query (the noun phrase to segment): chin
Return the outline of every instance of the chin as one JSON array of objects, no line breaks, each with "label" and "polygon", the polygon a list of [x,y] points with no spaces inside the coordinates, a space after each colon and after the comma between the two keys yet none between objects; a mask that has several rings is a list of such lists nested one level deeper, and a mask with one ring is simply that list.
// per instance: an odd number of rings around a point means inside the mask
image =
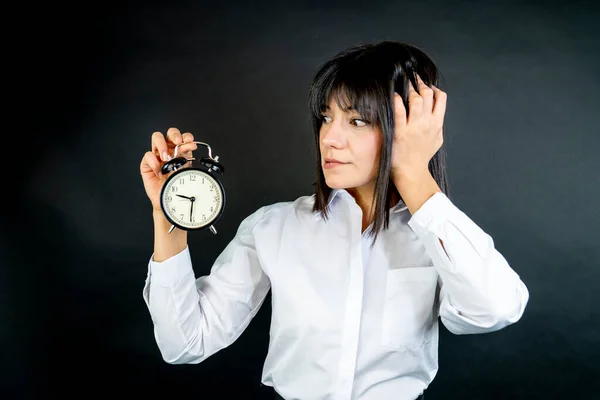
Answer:
[{"label": "chin", "polygon": [[373,177],[355,176],[358,175],[353,173],[339,174],[330,174],[324,171],[325,182],[328,187],[332,189],[351,189],[361,187],[365,187],[368,185],[374,185],[376,179]]},{"label": "chin", "polygon": [[353,187],[353,183],[346,179],[341,179],[340,177],[336,177],[334,178],[325,176],[325,181],[328,187],[332,189],[346,189],[348,188]]}]

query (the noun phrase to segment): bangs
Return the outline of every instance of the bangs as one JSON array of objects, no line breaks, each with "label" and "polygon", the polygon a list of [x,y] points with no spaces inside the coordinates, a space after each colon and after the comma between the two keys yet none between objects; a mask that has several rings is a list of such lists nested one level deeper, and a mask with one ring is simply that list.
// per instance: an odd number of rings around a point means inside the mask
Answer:
[{"label": "bangs", "polygon": [[359,67],[346,64],[324,69],[323,73],[317,77],[309,99],[309,107],[312,117],[319,121],[333,99],[339,108],[345,112],[355,111],[364,119],[374,124],[379,124],[381,119],[379,114],[382,105],[388,102],[387,97],[392,95],[378,83],[382,80],[373,79],[372,72],[368,79]]}]

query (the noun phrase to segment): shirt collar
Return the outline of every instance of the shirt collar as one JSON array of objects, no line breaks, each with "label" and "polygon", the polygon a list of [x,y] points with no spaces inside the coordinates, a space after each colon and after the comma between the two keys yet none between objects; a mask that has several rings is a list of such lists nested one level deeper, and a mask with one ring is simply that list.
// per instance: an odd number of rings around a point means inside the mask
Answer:
[{"label": "shirt collar", "polygon": [[[336,197],[344,198],[351,201],[355,201],[354,199],[346,189],[332,189],[329,196],[327,207],[329,208]],[[390,209],[390,213],[396,213],[408,209],[404,201],[400,200],[397,204]],[[322,212],[318,210],[317,215],[318,215]]]}]

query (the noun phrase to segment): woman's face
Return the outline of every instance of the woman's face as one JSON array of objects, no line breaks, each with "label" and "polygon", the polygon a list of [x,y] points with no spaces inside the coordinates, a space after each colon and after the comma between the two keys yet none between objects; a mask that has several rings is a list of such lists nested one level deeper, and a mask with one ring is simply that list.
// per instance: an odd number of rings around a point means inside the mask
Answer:
[{"label": "woman's face", "polygon": [[[331,100],[327,110],[322,113],[322,123],[320,131],[320,141],[321,163],[326,183],[331,189],[350,189],[373,188],[376,177],[379,163],[380,148],[382,141],[380,129],[369,122],[361,119],[360,115],[354,110],[344,111],[340,109],[335,101]],[[330,159],[337,160],[338,162],[330,161]]]}]

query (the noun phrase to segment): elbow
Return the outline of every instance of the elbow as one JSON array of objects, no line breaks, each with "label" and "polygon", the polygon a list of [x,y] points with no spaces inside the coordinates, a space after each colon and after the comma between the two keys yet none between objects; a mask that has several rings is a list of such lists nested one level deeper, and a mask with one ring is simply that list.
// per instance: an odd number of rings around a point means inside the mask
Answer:
[{"label": "elbow", "polygon": [[469,315],[459,311],[455,314],[449,315],[442,314],[440,317],[445,327],[452,333],[456,335],[464,335],[490,333],[493,332],[498,331],[515,322],[514,319],[492,312],[488,312],[484,314],[474,315]]},{"label": "elbow", "polygon": [[161,355],[164,362],[168,364],[175,365],[179,365],[184,364],[186,363],[182,360],[185,359],[180,355],[169,353],[162,351],[161,350]]},{"label": "elbow", "polygon": [[509,300],[505,297],[501,297],[491,302],[488,308],[489,312],[488,318],[490,322],[489,330],[498,330],[518,322],[522,317],[529,300],[529,293],[527,287],[521,282],[519,282],[518,287],[513,296]]},{"label": "elbow", "polygon": [[514,308],[510,307],[499,307],[490,309],[489,313],[483,317],[479,319],[478,324],[479,328],[483,330],[483,332],[495,332],[515,323],[521,318],[522,313],[514,311]]},{"label": "elbow", "polygon": [[479,320],[479,327],[486,332],[493,332],[498,331],[506,327],[514,324],[520,320],[524,312],[527,301],[526,299],[518,299],[512,302],[497,303],[489,306],[487,315],[482,316]]},{"label": "elbow", "polygon": [[500,330],[519,321],[523,314],[529,299],[528,291],[524,290],[520,296],[516,296],[512,301],[502,300],[494,301],[490,301],[484,306],[478,307],[478,311],[466,312],[451,306],[442,310],[440,316],[444,325],[451,333],[459,335],[489,333]]},{"label": "elbow", "polygon": [[196,364],[200,363],[203,359],[202,354],[192,353],[187,350],[176,351],[173,349],[164,349],[159,347],[159,348],[163,361],[169,364],[175,365],[192,364]]},{"label": "elbow", "polygon": [[186,343],[178,343],[163,339],[157,336],[156,338],[156,342],[162,358],[164,362],[174,365],[191,364],[197,364],[201,362],[205,359],[201,341],[197,338],[192,339]]},{"label": "elbow", "polygon": [[512,301],[497,301],[492,309],[493,314],[496,320],[496,324],[500,329],[513,324],[519,321],[523,315],[529,300],[529,293],[525,285],[521,282],[517,291]]}]

